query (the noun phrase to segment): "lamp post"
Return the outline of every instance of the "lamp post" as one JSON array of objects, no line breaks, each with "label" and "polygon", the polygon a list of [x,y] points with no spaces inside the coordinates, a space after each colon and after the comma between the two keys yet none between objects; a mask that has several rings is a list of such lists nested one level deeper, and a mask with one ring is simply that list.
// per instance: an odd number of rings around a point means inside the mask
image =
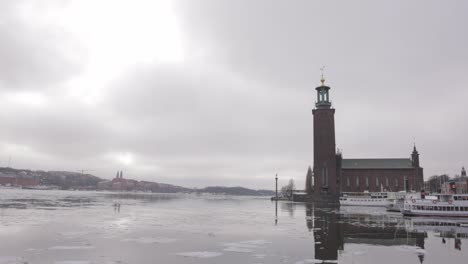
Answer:
[{"label": "lamp post", "polygon": [[276,199],[278,199],[278,178],[277,173],[275,178],[276,182],[276,186],[275,191]]}]

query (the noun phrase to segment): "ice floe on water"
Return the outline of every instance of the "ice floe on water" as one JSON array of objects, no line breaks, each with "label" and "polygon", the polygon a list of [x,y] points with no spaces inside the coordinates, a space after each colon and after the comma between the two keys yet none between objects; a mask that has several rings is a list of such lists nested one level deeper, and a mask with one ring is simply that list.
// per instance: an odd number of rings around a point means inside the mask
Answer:
[{"label": "ice floe on water", "polygon": [[231,247],[227,247],[222,250],[230,252],[245,253],[249,253],[253,252],[253,250],[248,248],[242,247],[235,247],[229,246]]},{"label": "ice floe on water", "polygon": [[229,243],[224,243],[224,246],[231,247],[254,248],[259,248],[263,247],[267,244],[271,244],[271,242],[270,241],[262,240],[247,240],[249,241],[244,241]]},{"label": "ice floe on water", "polygon": [[28,264],[29,262],[25,259],[21,257],[11,256],[0,256],[0,264]]},{"label": "ice floe on water", "polygon": [[189,252],[177,253],[176,255],[184,257],[203,258],[211,258],[220,256],[224,253],[218,252],[200,251],[196,251],[198,252]]},{"label": "ice floe on water", "polygon": [[254,254],[253,257],[258,259],[262,259],[266,257],[268,255],[264,254]]},{"label": "ice floe on water", "polygon": [[88,250],[96,248],[94,246],[84,245],[80,246],[76,245],[74,246],[54,246],[49,248],[49,250]]},{"label": "ice floe on water", "polygon": [[161,237],[142,237],[138,238],[130,238],[122,239],[121,242],[135,242],[145,244],[156,244],[163,243],[161,244],[170,243],[177,241],[177,239]]},{"label": "ice floe on water", "polygon": [[68,238],[72,238],[84,236],[88,235],[90,233],[87,231],[71,231],[67,232],[61,232],[60,235],[61,235]]},{"label": "ice floe on water", "polygon": [[230,243],[225,243],[223,244],[225,248],[223,250],[225,251],[243,253],[250,253],[259,248],[264,248],[266,244],[270,244],[271,242],[270,241],[262,240],[248,240],[250,241],[245,241]]},{"label": "ice floe on water", "polygon": [[404,251],[411,252],[419,254],[425,254],[426,252],[425,250],[419,247],[415,246],[403,245],[404,246],[399,246],[395,248],[400,251]]},{"label": "ice floe on water", "polygon": [[92,262],[85,260],[66,260],[62,261],[55,261],[54,264],[91,264]]},{"label": "ice floe on water", "polygon": [[25,249],[24,251],[28,252],[39,251],[43,249],[31,248],[27,248],[29,249]]}]

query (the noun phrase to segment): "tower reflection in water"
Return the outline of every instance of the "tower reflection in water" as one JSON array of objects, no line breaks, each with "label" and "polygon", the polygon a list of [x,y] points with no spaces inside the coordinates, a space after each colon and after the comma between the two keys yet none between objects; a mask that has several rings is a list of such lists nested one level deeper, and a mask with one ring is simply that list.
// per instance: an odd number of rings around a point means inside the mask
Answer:
[{"label": "tower reflection in water", "polygon": [[[417,218],[405,218],[398,214],[389,214],[382,212],[375,214],[368,213],[364,207],[358,214],[355,210],[340,209],[335,207],[328,207],[312,204],[305,204],[285,202],[280,202],[281,210],[288,213],[289,217],[295,218],[295,210],[304,207],[306,224],[308,231],[313,233],[315,258],[323,263],[337,263],[341,253],[346,249],[346,245],[356,244],[384,246],[407,246],[414,247],[417,257],[416,262],[423,263],[425,259],[425,241],[430,233],[441,238],[442,243],[452,242],[455,250],[462,250],[462,239],[468,239],[468,227],[465,220]],[[275,202],[275,225],[278,225],[278,202]]]},{"label": "tower reflection in water", "polygon": [[[404,245],[415,246],[424,249],[424,240],[428,235],[424,232],[410,231],[406,230],[402,221],[393,221],[396,219],[390,219],[385,215],[347,214],[338,213],[338,208],[322,207],[312,204],[305,204],[306,218],[306,224],[309,232],[313,232],[315,243],[314,247],[315,253],[315,259],[322,260],[325,264],[328,261],[332,263],[337,261],[340,252],[344,250],[347,244],[365,244],[389,246],[398,245]],[[424,253],[419,253],[418,258],[421,263],[424,261]]]}]

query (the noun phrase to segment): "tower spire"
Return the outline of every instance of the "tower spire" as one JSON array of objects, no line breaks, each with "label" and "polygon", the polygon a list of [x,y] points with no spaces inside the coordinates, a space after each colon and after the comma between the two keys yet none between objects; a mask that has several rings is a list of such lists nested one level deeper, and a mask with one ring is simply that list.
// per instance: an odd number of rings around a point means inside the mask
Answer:
[{"label": "tower spire", "polygon": [[321,85],[315,88],[317,91],[317,96],[316,107],[319,108],[329,108],[331,107],[331,103],[329,97],[329,93],[330,87],[326,86],[325,84],[324,71],[325,67],[324,65],[321,69],[320,67],[321,73]]},{"label": "tower spire", "polygon": [[321,85],[324,86],[325,79],[324,78],[324,72],[325,66],[324,66],[320,68],[321,73],[321,77],[320,82],[321,80]]}]

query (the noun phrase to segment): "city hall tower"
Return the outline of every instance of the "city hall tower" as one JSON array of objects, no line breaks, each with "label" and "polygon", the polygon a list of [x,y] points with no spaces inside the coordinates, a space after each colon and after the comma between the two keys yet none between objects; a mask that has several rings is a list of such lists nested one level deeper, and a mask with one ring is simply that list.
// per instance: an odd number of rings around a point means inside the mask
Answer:
[{"label": "city hall tower", "polygon": [[315,104],[315,109],[312,110],[313,118],[313,128],[314,160],[313,168],[314,176],[314,193],[324,195],[338,195],[339,191],[337,179],[337,160],[335,142],[335,134],[334,117],[335,111],[332,107],[329,94],[330,88],[324,84],[325,81],[322,75],[320,87],[316,87],[317,95],[317,100]]}]

